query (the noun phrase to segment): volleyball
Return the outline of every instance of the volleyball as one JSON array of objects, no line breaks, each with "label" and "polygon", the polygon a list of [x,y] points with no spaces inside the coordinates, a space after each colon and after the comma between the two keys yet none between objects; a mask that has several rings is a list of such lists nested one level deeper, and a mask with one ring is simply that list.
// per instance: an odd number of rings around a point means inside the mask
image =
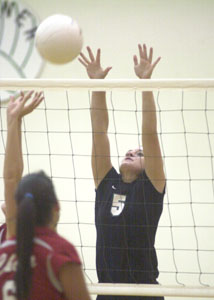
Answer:
[{"label": "volleyball", "polygon": [[43,59],[55,64],[64,64],[69,62],[75,59],[79,54],[81,50],[83,45],[83,41],[82,32],[80,27],[76,20],[75,20],[69,16],[60,14],[56,14],[48,17],[41,22],[37,29],[35,37],[35,45]]}]

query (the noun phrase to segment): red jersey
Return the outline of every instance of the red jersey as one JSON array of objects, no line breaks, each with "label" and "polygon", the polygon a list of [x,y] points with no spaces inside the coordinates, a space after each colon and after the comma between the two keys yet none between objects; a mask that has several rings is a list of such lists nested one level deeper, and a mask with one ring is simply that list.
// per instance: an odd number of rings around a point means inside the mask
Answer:
[{"label": "red jersey", "polygon": [[[45,300],[49,299],[60,300],[65,300],[59,279],[59,269],[65,264],[70,262],[73,263],[81,264],[78,254],[73,245],[60,236],[52,230],[46,227],[36,227],[36,234],[34,240],[34,246],[33,253],[31,257],[31,265],[33,269],[32,284],[32,288],[30,294],[29,299],[34,300]],[[14,276],[16,268],[16,256],[15,252],[16,244],[16,239],[8,239],[0,247],[0,300],[10,299],[14,299],[15,291]]]},{"label": "red jersey", "polygon": [[6,223],[5,223],[1,225],[0,228],[0,244],[2,244],[6,239],[6,231],[7,233]]}]

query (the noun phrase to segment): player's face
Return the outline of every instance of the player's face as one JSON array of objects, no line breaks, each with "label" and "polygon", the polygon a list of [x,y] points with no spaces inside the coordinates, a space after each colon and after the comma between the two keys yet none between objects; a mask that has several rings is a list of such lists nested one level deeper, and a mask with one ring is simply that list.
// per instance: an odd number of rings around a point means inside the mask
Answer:
[{"label": "player's face", "polygon": [[55,229],[56,231],[57,226],[60,216],[60,209],[59,202],[53,207],[52,212],[52,220],[51,224],[54,230]]},{"label": "player's face", "polygon": [[130,150],[126,153],[125,157],[122,161],[120,167],[120,171],[124,172],[129,171],[133,172],[136,174],[137,174],[141,173],[144,168],[144,157],[143,150],[141,149],[133,149],[135,150]]}]

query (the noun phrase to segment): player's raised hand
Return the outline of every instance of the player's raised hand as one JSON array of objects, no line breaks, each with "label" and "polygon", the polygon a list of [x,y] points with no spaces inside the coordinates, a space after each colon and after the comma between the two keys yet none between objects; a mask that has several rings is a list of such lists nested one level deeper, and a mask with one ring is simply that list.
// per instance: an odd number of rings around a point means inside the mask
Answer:
[{"label": "player's raised hand", "polygon": [[150,48],[149,53],[148,55],[147,52],[147,48],[145,44],[143,44],[143,48],[139,43],[138,47],[139,51],[139,60],[136,54],[133,58],[134,62],[134,67],[135,73],[139,78],[144,79],[148,79],[150,78],[155,67],[159,61],[160,61],[161,57],[159,57],[153,62],[152,63],[153,57],[153,48]]},{"label": "player's raised hand", "polygon": [[[30,113],[44,100],[43,92],[35,93],[35,95],[33,91],[30,91],[26,93],[21,92],[20,96],[17,98],[13,97],[15,96],[10,97],[10,100],[7,109],[7,119],[9,125],[13,120],[17,120]],[[32,99],[31,102],[27,103],[28,99]]]},{"label": "player's raised hand", "polygon": [[88,55],[90,57],[86,57],[81,51],[80,56],[78,59],[82,65],[86,68],[89,78],[94,79],[101,79],[105,78],[107,74],[108,74],[112,67],[108,67],[105,69],[102,68],[100,61],[101,54],[101,50],[99,48],[97,51],[96,58],[94,55],[90,47],[87,47]]}]

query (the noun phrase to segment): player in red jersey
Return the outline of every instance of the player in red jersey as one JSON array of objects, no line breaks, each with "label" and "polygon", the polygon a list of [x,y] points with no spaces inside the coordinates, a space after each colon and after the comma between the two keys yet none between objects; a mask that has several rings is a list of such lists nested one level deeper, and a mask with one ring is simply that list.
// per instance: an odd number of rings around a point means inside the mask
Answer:
[{"label": "player in red jersey", "polygon": [[[23,166],[21,144],[21,121],[23,116],[32,112],[42,101],[44,96],[40,93],[27,92],[16,99],[11,98],[7,110],[7,140],[4,167],[4,179],[6,210],[7,240],[0,246],[0,300],[10,299],[27,300],[25,299],[38,300],[49,300],[54,299],[58,300],[67,299],[90,300],[85,282],[79,257],[73,245],[58,235],[55,230],[59,217],[59,205],[51,179],[42,171],[24,176],[21,180]],[[33,99],[28,105],[27,101],[30,99]]]}]

